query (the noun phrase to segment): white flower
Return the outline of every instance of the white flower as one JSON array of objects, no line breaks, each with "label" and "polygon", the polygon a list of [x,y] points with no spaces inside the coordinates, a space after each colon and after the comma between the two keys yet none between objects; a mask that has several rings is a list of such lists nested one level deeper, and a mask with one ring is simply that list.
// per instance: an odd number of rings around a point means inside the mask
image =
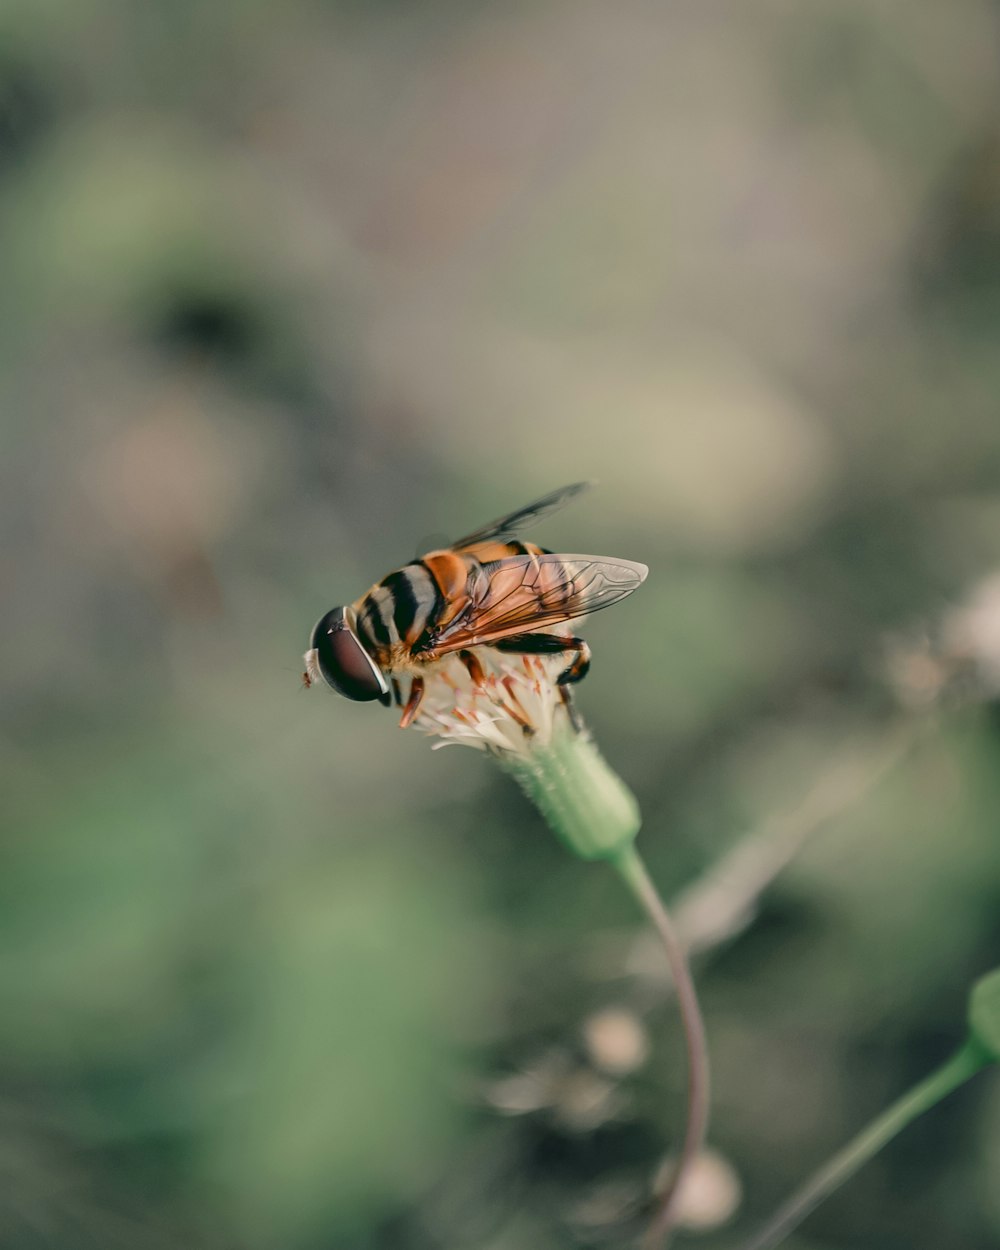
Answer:
[{"label": "white flower", "polygon": [[472,675],[463,658],[452,654],[425,670],[425,694],[412,726],[439,739],[434,748],[455,744],[465,745],[496,754],[526,757],[538,749],[547,747],[560,727],[573,728],[566,688],[558,686],[557,679],[568,663],[563,656],[511,655],[484,646],[473,652]]}]

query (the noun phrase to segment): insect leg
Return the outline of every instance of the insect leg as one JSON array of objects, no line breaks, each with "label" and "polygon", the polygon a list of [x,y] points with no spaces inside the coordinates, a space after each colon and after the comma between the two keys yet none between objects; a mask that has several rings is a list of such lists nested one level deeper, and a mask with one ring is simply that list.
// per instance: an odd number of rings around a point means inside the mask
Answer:
[{"label": "insect leg", "polygon": [[482,664],[472,651],[462,650],[458,654],[461,661],[468,672],[473,684],[479,688],[485,685],[485,673]]},{"label": "insect leg", "polygon": [[575,645],[576,655],[570,665],[557,679],[559,685],[564,686],[581,681],[588,673],[591,663],[591,652],[587,643],[580,639],[571,639]]},{"label": "insect leg", "polygon": [[408,699],[400,720],[399,727],[404,728],[409,726],[418,712],[424,693],[424,678],[417,676],[412,679]]},{"label": "insect leg", "polygon": [[402,694],[400,684],[396,677],[392,675],[391,680],[392,691],[395,702],[397,706],[403,706]]},{"label": "insect leg", "polygon": [[557,681],[560,686],[578,682],[588,673],[591,660],[590,647],[582,639],[543,633],[515,635],[490,643],[498,651],[519,654],[557,654],[569,652],[576,653],[571,663],[559,676]]},{"label": "insect leg", "polygon": [[567,685],[563,685],[558,688],[560,694],[571,724],[574,729],[579,732],[583,732],[584,728],[584,724],[574,702],[572,688]]}]

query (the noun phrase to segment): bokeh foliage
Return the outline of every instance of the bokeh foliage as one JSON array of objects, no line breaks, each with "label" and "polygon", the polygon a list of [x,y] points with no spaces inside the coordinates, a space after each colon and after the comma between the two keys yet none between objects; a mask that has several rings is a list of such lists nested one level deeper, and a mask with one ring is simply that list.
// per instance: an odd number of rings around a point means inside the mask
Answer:
[{"label": "bokeh foliage", "polygon": [[[413,554],[429,535],[461,531],[566,481],[597,476],[601,490],[546,526],[545,545],[646,560],[653,572],[640,595],[587,627],[596,662],[580,697],[585,715],[647,814],[642,848],[667,891],[680,891],[749,832],[797,805],[845,754],[874,755],[899,714],[882,662],[892,640],[917,638],[1000,561],[1000,99],[996,9],[982,0],[908,4],[526,5],[6,0],[0,6],[0,394],[5,658],[0,703],[5,818],[0,900],[0,1239],[9,1247],[558,1247],[614,1243],[655,1162],[680,1132],[681,1053],[670,1003],[635,951],[636,919],[610,875],[569,860],[508,782],[467,751],[435,753],[377,710],[298,690],[299,656],[315,618]],[[998,960],[997,719],[989,701],[943,712],[893,769],[815,832],[736,938],[699,956],[716,1074],[715,1144],[743,1180],[748,1221],[957,1043],[969,984]],[[801,1245],[984,1249],[998,1238],[999,1095],[985,1079],[910,1131],[814,1218]],[[631,1012],[653,1040],[652,1058],[624,1078],[599,1071],[583,1026],[606,1006]],[[528,1072],[535,1102],[503,1085]]]}]

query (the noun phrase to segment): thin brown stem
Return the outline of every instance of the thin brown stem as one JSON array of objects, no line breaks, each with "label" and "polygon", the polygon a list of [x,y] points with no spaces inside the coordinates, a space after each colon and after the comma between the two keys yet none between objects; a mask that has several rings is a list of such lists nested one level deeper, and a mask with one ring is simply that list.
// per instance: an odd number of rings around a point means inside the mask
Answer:
[{"label": "thin brown stem", "polygon": [[644,1240],[644,1250],[666,1250],[676,1221],[678,1203],[686,1176],[703,1146],[707,1131],[709,1108],[709,1065],[703,1020],[685,951],[668,912],[633,843],[611,860],[661,938],[675,985],[684,1033],[688,1065],[688,1092],[686,1128],[680,1153],[672,1175],[657,1198],[657,1209]]}]

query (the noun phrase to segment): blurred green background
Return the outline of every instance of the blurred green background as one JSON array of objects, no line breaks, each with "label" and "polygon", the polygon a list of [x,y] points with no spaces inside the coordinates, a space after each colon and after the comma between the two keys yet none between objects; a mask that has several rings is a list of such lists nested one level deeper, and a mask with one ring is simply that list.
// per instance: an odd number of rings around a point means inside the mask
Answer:
[{"label": "blurred green background", "polygon": [[[610,872],[569,859],[506,779],[472,751],[434,752],[382,710],[300,690],[301,655],[314,620],[414,555],[428,535],[457,534],[570,480],[600,478],[601,488],[530,536],[556,549],[628,556],[652,567],[642,593],[587,626],[596,661],[578,701],[609,759],[636,790],[647,820],[640,844],[668,895],[685,897],[715,1064],[714,1150],[684,1244],[728,1247],[823,1157],[958,1043],[967,986],[999,960],[1000,596],[983,580],[1000,562],[1000,10],[983,0],[674,3],[405,4],[310,0],[4,0],[0,7],[0,386],[4,614],[0,738],[5,818],[0,886],[0,1243],[6,1248],[550,1250],[624,1245],[653,1171],[681,1134],[684,1076],[676,1016],[634,910]],[[904,1136],[811,1219],[795,1246],[983,1250],[1000,1239],[1000,1087],[985,1076]],[[764,858],[760,896],[746,862],[718,899],[697,884],[748,837]],[[973,697],[929,709],[941,670],[971,661]]]}]

